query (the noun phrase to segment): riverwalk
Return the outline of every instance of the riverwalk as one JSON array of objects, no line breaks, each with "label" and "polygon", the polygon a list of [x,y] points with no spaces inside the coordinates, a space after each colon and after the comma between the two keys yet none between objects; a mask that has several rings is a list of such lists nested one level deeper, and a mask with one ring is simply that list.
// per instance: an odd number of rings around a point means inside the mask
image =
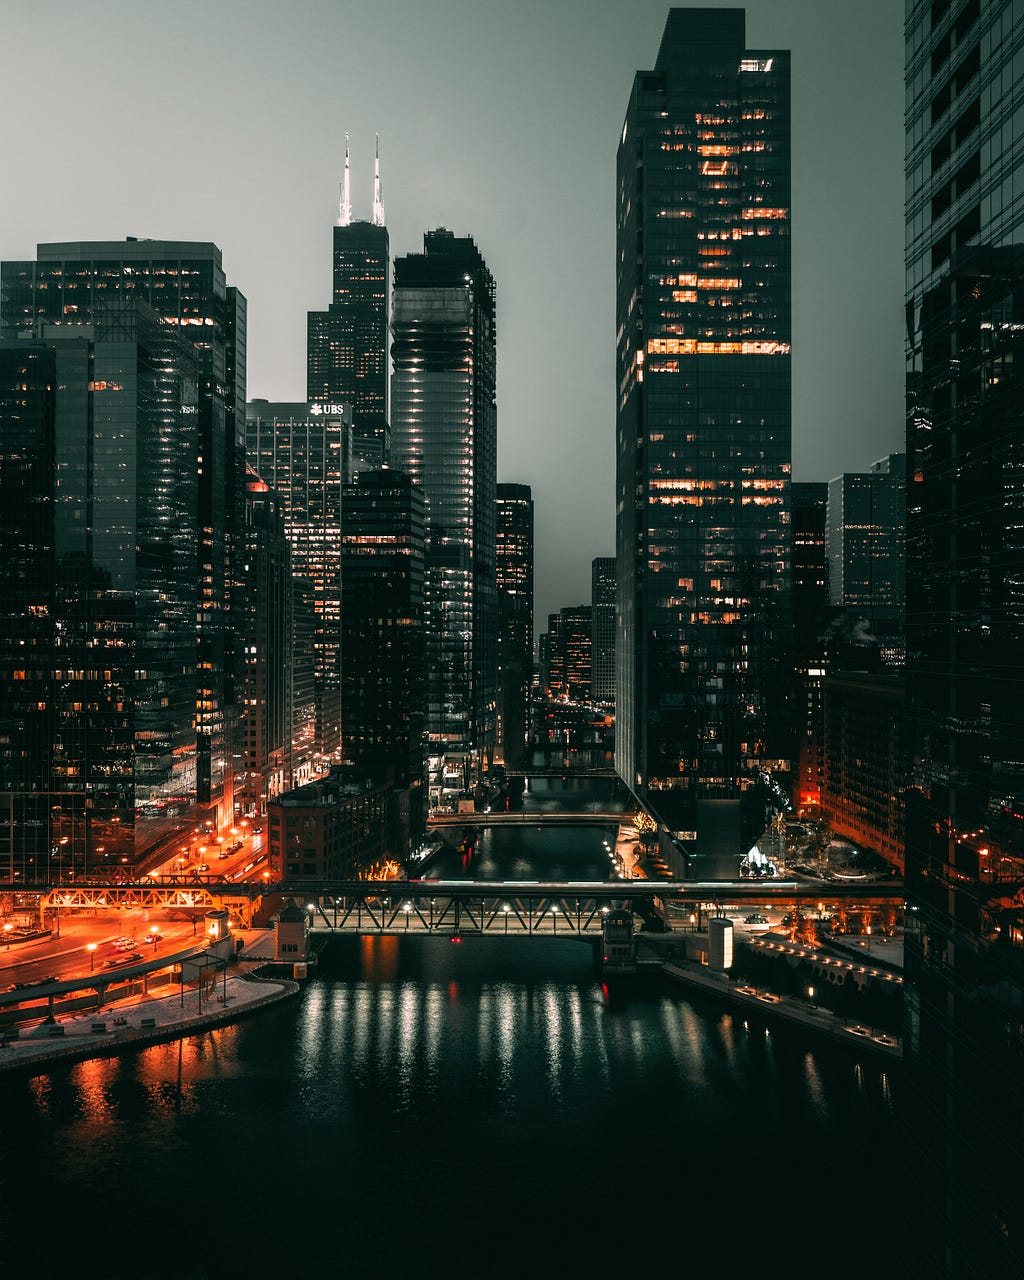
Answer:
[{"label": "riverwalk", "polygon": [[232,976],[201,995],[193,988],[162,997],[134,997],[105,1006],[101,1012],[79,1014],[7,1028],[0,1034],[0,1072],[15,1070],[42,1071],[59,1062],[114,1055],[131,1048],[188,1037],[230,1023],[298,993],[299,983],[284,979],[263,979],[248,975]]}]

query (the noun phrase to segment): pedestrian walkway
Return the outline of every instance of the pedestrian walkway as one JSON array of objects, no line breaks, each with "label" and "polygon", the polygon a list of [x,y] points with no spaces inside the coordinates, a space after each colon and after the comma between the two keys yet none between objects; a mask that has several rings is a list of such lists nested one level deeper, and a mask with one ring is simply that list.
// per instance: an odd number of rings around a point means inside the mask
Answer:
[{"label": "pedestrian walkway", "polygon": [[104,1006],[103,1010],[0,1029],[0,1069],[45,1067],[52,1062],[110,1055],[129,1047],[180,1038],[235,1021],[239,1017],[298,993],[298,983],[282,979],[267,980],[237,975],[217,983],[201,995],[192,987],[161,998],[134,997]]}]

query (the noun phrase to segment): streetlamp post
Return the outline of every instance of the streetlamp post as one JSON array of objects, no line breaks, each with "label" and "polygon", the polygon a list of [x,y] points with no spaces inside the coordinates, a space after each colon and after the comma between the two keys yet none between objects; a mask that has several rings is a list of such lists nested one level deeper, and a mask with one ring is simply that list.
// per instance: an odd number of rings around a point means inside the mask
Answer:
[{"label": "streetlamp post", "polygon": [[97,949],[97,943],[91,942],[86,944],[86,948],[89,953],[90,963],[90,972],[94,972],[95,953]]}]

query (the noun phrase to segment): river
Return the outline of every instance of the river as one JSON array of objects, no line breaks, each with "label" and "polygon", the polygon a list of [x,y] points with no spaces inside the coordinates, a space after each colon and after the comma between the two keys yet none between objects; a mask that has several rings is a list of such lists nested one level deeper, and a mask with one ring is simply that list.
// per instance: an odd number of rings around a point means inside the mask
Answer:
[{"label": "river", "polygon": [[[881,1242],[898,1230],[900,1201],[899,1080],[871,1061],[807,1043],[796,1031],[768,1029],[657,978],[602,985],[589,946],[563,938],[467,938],[459,945],[433,937],[335,938],[300,996],[241,1023],[182,1042],[56,1069],[33,1078],[0,1076],[0,1257],[75,1269],[77,1275],[185,1280],[224,1276],[346,1275],[358,1267],[386,1276],[631,1271],[798,1272],[860,1275],[874,1257],[895,1270],[899,1256]],[[599,829],[493,829],[475,843],[468,869],[483,878],[607,878],[608,859]]]}]

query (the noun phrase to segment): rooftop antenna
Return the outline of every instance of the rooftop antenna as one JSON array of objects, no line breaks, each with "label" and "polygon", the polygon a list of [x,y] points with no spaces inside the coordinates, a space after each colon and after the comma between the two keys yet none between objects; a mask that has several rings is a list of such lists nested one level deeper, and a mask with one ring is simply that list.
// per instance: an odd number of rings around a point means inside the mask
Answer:
[{"label": "rooftop antenna", "polygon": [[345,137],[346,143],[343,181],[340,187],[341,194],[340,196],[338,226],[348,226],[352,220],[352,208],[350,200],[350,173],[349,150],[349,135],[347,131]]},{"label": "rooftop antenna", "polygon": [[385,226],[385,212],[382,200],[379,153],[379,135],[377,133],[375,147],[375,167],[373,213],[373,225],[380,226]]}]

